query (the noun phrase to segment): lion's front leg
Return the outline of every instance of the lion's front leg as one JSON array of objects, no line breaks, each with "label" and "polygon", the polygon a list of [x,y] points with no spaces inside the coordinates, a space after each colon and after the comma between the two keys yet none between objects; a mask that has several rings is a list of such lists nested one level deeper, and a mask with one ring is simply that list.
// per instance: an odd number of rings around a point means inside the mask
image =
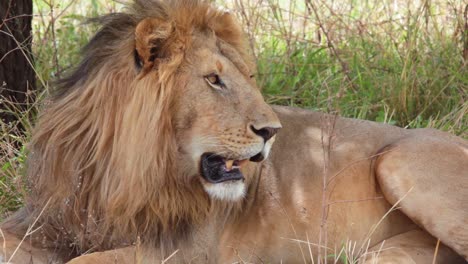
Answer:
[{"label": "lion's front leg", "polygon": [[392,237],[376,245],[368,250],[360,259],[359,263],[368,264],[382,264],[386,263],[391,264],[395,263],[402,264],[435,263],[444,264],[449,263],[454,264],[461,263],[466,263],[464,259],[458,255],[453,250],[442,244],[437,245],[437,239],[436,239],[423,230],[414,230]]},{"label": "lion's front leg", "polygon": [[16,236],[5,231],[0,232],[0,263],[28,263],[41,264],[56,263],[60,263],[60,260],[58,260],[56,255],[50,251],[44,249],[40,249],[32,246],[29,242],[27,237],[24,239],[17,238]]},{"label": "lion's front leg", "polygon": [[458,253],[468,259],[468,154],[468,144],[460,138],[446,137],[442,134],[437,136],[421,134],[414,137],[404,139],[389,146],[377,160],[376,165],[376,174],[383,193],[387,200],[393,204],[398,203],[398,207],[417,224],[439,239]]},{"label": "lion's front leg", "polygon": [[80,256],[71,260],[66,264],[124,264],[143,263],[138,257],[136,247],[132,246],[128,247],[101,252],[97,252]]},{"label": "lion's front leg", "polygon": [[185,259],[186,255],[183,254],[178,250],[166,255],[167,254],[162,255],[160,251],[156,248],[146,248],[135,246],[129,246],[122,248],[109,250],[101,252],[97,252],[83,255],[70,260],[67,264],[135,264],[172,263],[208,263],[206,258],[195,258]]}]

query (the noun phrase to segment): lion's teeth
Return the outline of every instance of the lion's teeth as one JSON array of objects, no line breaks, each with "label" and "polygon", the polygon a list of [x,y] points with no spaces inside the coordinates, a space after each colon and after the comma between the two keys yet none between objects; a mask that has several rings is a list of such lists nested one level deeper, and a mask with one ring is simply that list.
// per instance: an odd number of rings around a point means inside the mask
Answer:
[{"label": "lion's teeth", "polygon": [[226,163],[226,167],[229,172],[231,170],[233,166],[234,160],[227,160]]}]

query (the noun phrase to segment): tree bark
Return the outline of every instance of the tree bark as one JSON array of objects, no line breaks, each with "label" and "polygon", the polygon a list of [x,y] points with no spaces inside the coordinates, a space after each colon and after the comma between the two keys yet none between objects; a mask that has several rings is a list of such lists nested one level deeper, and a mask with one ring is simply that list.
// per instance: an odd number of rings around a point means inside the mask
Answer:
[{"label": "tree bark", "polygon": [[[24,109],[28,99],[32,98],[32,92],[35,88],[35,74],[33,70],[33,62],[31,52],[31,44],[32,40],[31,29],[32,15],[33,5],[32,0],[0,0],[0,96],[0,118],[6,122],[10,122],[16,120],[15,114],[8,113],[14,103],[16,110]],[[7,100],[12,103],[6,103]]]}]

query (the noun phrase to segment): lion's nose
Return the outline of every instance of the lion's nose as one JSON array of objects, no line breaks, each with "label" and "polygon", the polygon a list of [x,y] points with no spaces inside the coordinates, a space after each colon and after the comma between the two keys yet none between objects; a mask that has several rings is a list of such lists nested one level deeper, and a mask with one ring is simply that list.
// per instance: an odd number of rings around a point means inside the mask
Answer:
[{"label": "lion's nose", "polygon": [[271,138],[277,133],[280,128],[281,127],[265,127],[258,129],[256,129],[252,124],[250,127],[253,132],[257,135],[263,138],[265,142],[269,140]]}]

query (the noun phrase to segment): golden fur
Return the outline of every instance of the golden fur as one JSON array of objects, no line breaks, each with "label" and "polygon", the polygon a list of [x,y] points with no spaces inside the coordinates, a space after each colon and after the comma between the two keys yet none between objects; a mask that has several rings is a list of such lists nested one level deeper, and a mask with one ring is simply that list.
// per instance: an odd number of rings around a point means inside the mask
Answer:
[{"label": "golden fur", "polygon": [[[30,154],[27,173],[31,183],[32,192],[27,201],[27,207],[4,225],[7,230],[22,233],[47,204],[39,222],[43,231],[36,239],[43,242],[44,238],[54,244],[73,244],[78,253],[91,249],[96,250],[110,248],[122,242],[134,241],[137,236],[162,239],[164,243],[171,243],[175,232],[186,233],[189,226],[205,217],[210,207],[210,202],[199,183],[181,181],[190,180],[177,172],[177,146],[173,129],[173,112],[171,108],[174,103],[177,81],[174,74],[184,59],[184,51],[192,47],[191,30],[212,31],[217,37],[220,47],[229,58],[234,50],[241,58],[233,59],[244,74],[251,74],[252,65],[249,55],[244,52],[245,46],[241,30],[231,16],[222,11],[211,8],[210,4],[197,1],[173,1],[162,3],[146,0],[140,0],[127,9],[128,13],[115,14],[100,18],[102,28],[85,48],[83,61],[69,77],[61,81],[58,94],[41,115],[34,131],[32,140],[29,146]],[[135,70],[134,55],[134,40],[143,42],[148,41],[138,35],[134,36],[138,23],[140,31],[144,31],[141,21],[148,17],[164,22],[164,27],[150,37],[164,39],[164,45],[157,48],[161,58],[157,58],[158,69],[157,74],[145,74],[154,66],[148,63],[140,73]],[[149,50],[139,56],[149,56]]]},{"label": "golden fur", "polygon": [[[270,107],[263,100],[252,78],[254,67],[240,28],[231,15],[214,8],[207,2],[195,0],[160,1],[138,0],[126,12],[101,18],[102,28],[85,48],[83,61],[69,77],[61,81],[57,94],[38,120],[29,149],[28,171],[31,192],[24,207],[4,223],[7,258],[18,247],[14,261],[23,262],[33,257],[36,264],[54,260],[62,262],[85,253],[98,252],[73,259],[72,263],[154,263],[166,258],[175,250],[181,250],[170,259],[175,263],[188,262],[208,263],[257,262],[277,262],[296,263],[309,261],[309,250],[316,257],[319,250],[302,241],[319,242],[332,248],[343,245],[347,240],[379,249],[382,241],[399,248],[389,248],[379,261],[406,263],[431,261],[437,237],[444,243],[439,249],[439,263],[464,262],[458,254],[467,257],[466,198],[463,188],[468,182],[462,171],[468,171],[468,147],[464,140],[439,132],[423,130],[410,131],[385,125],[343,118],[286,107]],[[207,182],[199,176],[200,155],[209,151],[237,160],[246,160],[261,151],[267,155],[276,138],[275,144],[268,159],[261,163],[248,162],[241,168],[246,181],[238,182],[235,193],[230,191],[234,185]],[[279,119],[283,127],[275,138],[264,140],[251,131],[264,127],[280,128]],[[225,90],[208,86],[202,76],[217,72],[226,84]],[[383,218],[390,208],[402,198],[402,212],[396,211]],[[443,218],[426,207],[425,201],[447,213]],[[324,173],[328,178],[326,191],[322,190]],[[31,234],[27,229],[33,225],[40,228]],[[216,198],[231,197],[235,202]],[[24,235],[29,239],[23,243],[19,241]],[[334,251],[322,252],[322,257]],[[365,255],[363,261],[373,261]],[[414,192],[405,197],[414,186]],[[124,247],[136,243],[137,247]]]}]

